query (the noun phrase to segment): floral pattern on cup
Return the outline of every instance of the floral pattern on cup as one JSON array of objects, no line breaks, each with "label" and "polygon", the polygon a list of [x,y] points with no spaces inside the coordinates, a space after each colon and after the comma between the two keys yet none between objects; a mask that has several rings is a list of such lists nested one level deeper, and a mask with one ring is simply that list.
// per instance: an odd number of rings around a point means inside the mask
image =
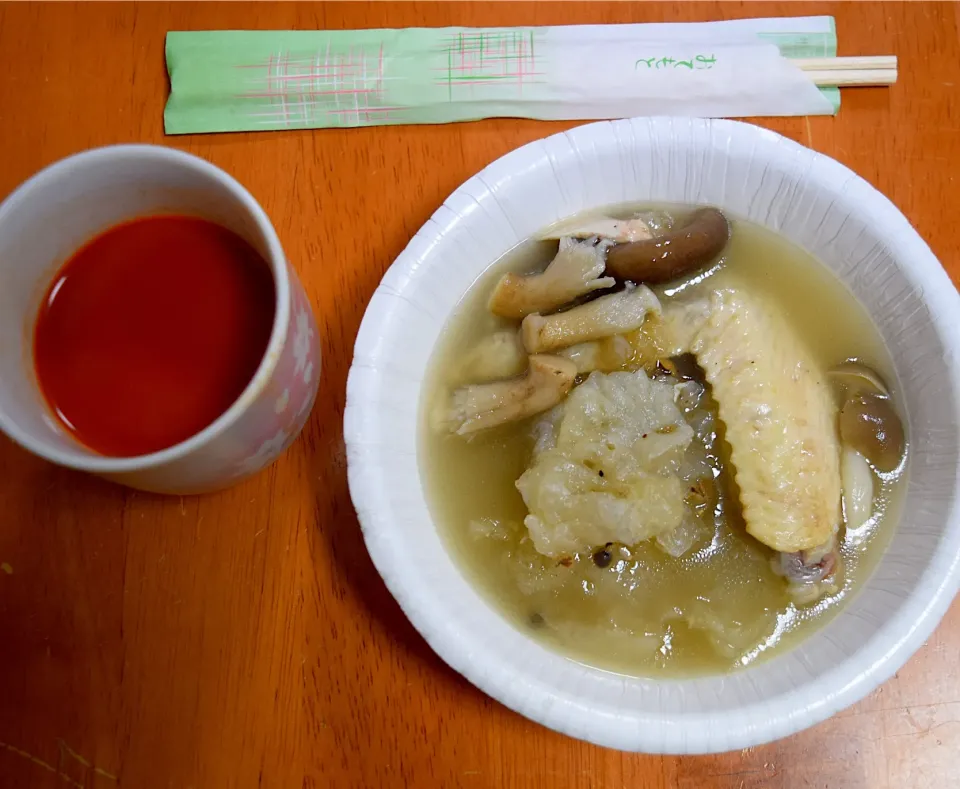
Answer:
[{"label": "floral pattern on cup", "polygon": [[232,465],[232,476],[237,479],[247,476],[263,468],[279,456],[292,442],[303,427],[314,403],[319,382],[321,361],[317,327],[307,296],[292,270],[290,276],[290,317],[287,328],[287,336],[272,377],[249,409],[243,420],[249,427],[249,432],[242,439],[242,445],[248,448],[248,453],[236,459]]}]

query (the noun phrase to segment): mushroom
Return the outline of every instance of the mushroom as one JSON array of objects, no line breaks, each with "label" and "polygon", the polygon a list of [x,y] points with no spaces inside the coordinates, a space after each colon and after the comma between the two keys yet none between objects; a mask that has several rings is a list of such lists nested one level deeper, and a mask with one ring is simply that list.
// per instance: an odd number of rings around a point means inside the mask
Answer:
[{"label": "mushroom", "polygon": [[874,493],[873,486],[873,474],[867,461],[860,453],[849,447],[844,447],[841,459],[842,500],[844,519],[847,529],[856,530],[869,520],[872,514]]},{"label": "mushroom", "polygon": [[553,227],[540,237],[544,240],[559,239],[569,237],[582,239],[596,236],[619,243],[638,241],[653,238],[653,232],[649,224],[643,219],[638,217],[622,220],[601,216],[590,219],[582,220],[578,218],[562,222]]},{"label": "mushroom", "polygon": [[905,439],[903,426],[890,398],[870,391],[860,391],[848,396],[839,414],[840,433],[844,443],[862,454],[881,472],[891,472],[899,466],[905,449]]},{"label": "mushroom", "polygon": [[579,297],[597,290],[609,288],[616,284],[613,278],[602,276],[605,266],[604,254],[609,243],[581,242],[571,238],[562,238],[556,256],[542,273],[524,276],[511,273],[503,275],[495,287],[488,303],[489,310],[502,317],[519,319],[536,312],[550,312]]},{"label": "mushroom", "polygon": [[851,395],[860,391],[866,391],[883,396],[889,396],[889,389],[879,375],[875,371],[859,362],[853,361],[847,361],[827,371],[829,375]]},{"label": "mushroom", "polygon": [[529,314],[522,322],[521,333],[524,344],[529,353],[547,352],[589,341],[633,331],[641,327],[647,315],[653,312],[659,314],[661,310],[660,303],[650,289],[642,285],[629,287],[620,292],[604,296],[561,313],[545,317],[537,313]]},{"label": "mushroom", "polygon": [[730,232],[727,218],[716,208],[701,208],[694,212],[685,223],[655,237],[614,245],[606,253],[606,272],[618,279],[636,282],[659,283],[670,281],[710,263],[722,252],[728,241]]},{"label": "mushroom", "polygon": [[604,339],[580,343],[558,351],[557,355],[570,360],[576,365],[578,374],[584,375],[597,370],[607,372],[621,369],[635,354],[633,347],[627,338],[618,334]]},{"label": "mushroom", "polygon": [[857,361],[847,361],[830,370],[829,374],[844,391],[845,400],[840,412],[839,423],[841,436],[846,444],[868,460],[881,472],[894,471],[900,463],[905,449],[905,441],[903,425],[893,405],[888,387],[877,372]]},{"label": "mushroom", "polygon": [[477,383],[513,377],[522,373],[527,365],[527,356],[517,330],[504,330],[495,332],[485,337],[460,359],[454,383],[469,382]]},{"label": "mushroom", "polygon": [[535,354],[530,356],[528,370],[522,377],[462,387],[454,391],[451,404],[445,420],[453,432],[464,435],[524,418],[547,410],[559,403],[572,387],[577,373],[573,362],[556,356]]}]

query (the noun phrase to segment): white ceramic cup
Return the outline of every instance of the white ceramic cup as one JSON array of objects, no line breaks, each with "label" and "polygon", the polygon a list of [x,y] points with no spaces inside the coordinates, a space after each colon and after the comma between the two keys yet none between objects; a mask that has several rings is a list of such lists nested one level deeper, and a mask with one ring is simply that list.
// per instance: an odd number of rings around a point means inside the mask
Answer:
[{"label": "white ceramic cup", "polygon": [[[303,288],[287,262],[273,226],[258,203],[235,179],[206,161],[174,149],[145,145],[120,145],[86,151],[53,164],[24,183],[0,205],[0,429],[26,449],[56,464],[90,472],[136,488],[157,492],[187,494],[228,486],[270,464],[299,434],[312,407],[319,382],[320,357],[316,323]],[[155,214],[189,215],[209,219],[239,234],[258,251],[271,268],[276,294],[275,316],[267,349],[253,378],[237,400],[207,428],[175,446],[143,456],[120,458],[103,456],[78,443],[52,414],[36,382],[33,360],[33,331],[40,302],[59,268],[88,240],[122,221]]]}]

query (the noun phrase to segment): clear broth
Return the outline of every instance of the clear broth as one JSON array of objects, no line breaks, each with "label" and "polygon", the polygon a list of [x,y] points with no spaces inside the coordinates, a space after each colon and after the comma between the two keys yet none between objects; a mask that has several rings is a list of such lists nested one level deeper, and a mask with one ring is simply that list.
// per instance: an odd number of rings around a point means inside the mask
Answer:
[{"label": "clear broth", "polygon": [[[464,381],[451,374],[460,358],[490,332],[518,325],[490,314],[485,305],[495,281],[506,271],[526,273],[542,270],[555,254],[556,242],[528,241],[511,251],[480,276],[455,310],[434,353],[423,390],[419,458],[425,494],[437,527],[452,556],[482,595],[518,629],[572,659],[607,670],[635,676],[686,676],[721,673],[742,667],[790,646],[825,623],[871,574],[899,518],[903,475],[875,481],[874,517],[854,533],[841,529],[840,544],[844,573],[841,589],[806,608],[793,605],[783,578],[772,572],[770,551],[745,533],[735,494],[728,488],[720,496],[726,510],[710,540],[675,560],[651,542],[615,550],[610,565],[601,570],[588,554],[578,555],[569,567],[535,553],[522,523],[528,511],[514,483],[529,464],[534,441],[530,420],[479,433],[471,440],[435,432],[429,424],[428,412],[437,398]],[[892,360],[868,314],[839,280],[812,256],[771,231],[734,219],[731,239],[720,265],[707,276],[656,290],[662,297],[737,284],[769,298],[803,335],[815,359],[826,369],[853,357],[880,372],[897,392]],[[650,206],[628,206],[632,212]]]}]

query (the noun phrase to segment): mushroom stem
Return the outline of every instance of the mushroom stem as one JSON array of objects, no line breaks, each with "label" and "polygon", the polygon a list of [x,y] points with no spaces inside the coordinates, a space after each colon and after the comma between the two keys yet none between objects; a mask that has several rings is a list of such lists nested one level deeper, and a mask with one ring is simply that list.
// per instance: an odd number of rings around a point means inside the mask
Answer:
[{"label": "mushroom stem", "polygon": [[558,355],[570,360],[575,364],[578,374],[583,375],[597,370],[606,371],[620,370],[634,355],[633,347],[627,338],[621,335],[616,335],[599,340],[586,342],[577,344],[558,351]]},{"label": "mushroom stem", "polygon": [[527,365],[527,356],[517,330],[501,330],[485,337],[475,346],[464,355],[457,366],[457,373],[451,383],[479,383],[514,377],[522,373]]},{"label": "mushroom stem", "polygon": [[559,251],[543,273],[525,276],[509,273],[502,276],[495,287],[488,304],[490,311],[503,317],[519,319],[536,312],[550,312],[592,291],[613,287],[616,283],[612,277],[602,277],[605,265],[604,254],[608,243],[579,242],[569,237],[560,240]]},{"label": "mushroom stem", "polygon": [[644,286],[629,287],[621,292],[604,296],[561,313],[545,317],[536,313],[529,315],[523,320],[521,331],[523,341],[528,353],[539,353],[551,351],[588,341],[630,332],[640,328],[648,314],[661,312],[660,304],[653,292]]},{"label": "mushroom stem", "polygon": [[872,515],[874,493],[872,472],[865,457],[850,447],[844,447],[841,461],[842,499],[844,521],[848,529],[855,530],[863,525]]},{"label": "mushroom stem", "polygon": [[539,237],[544,240],[559,239],[567,236],[581,239],[595,236],[618,243],[631,242],[654,238],[649,223],[639,217],[628,219],[616,219],[605,216],[598,216],[593,218],[567,220],[556,225]]},{"label": "mushroom stem", "polygon": [[529,366],[526,374],[518,378],[462,387],[454,391],[446,420],[453,432],[463,435],[517,420],[548,410],[560,402],[572,387],[577,373],[574,362],[555,356],[537,354],[529,356]]}]

